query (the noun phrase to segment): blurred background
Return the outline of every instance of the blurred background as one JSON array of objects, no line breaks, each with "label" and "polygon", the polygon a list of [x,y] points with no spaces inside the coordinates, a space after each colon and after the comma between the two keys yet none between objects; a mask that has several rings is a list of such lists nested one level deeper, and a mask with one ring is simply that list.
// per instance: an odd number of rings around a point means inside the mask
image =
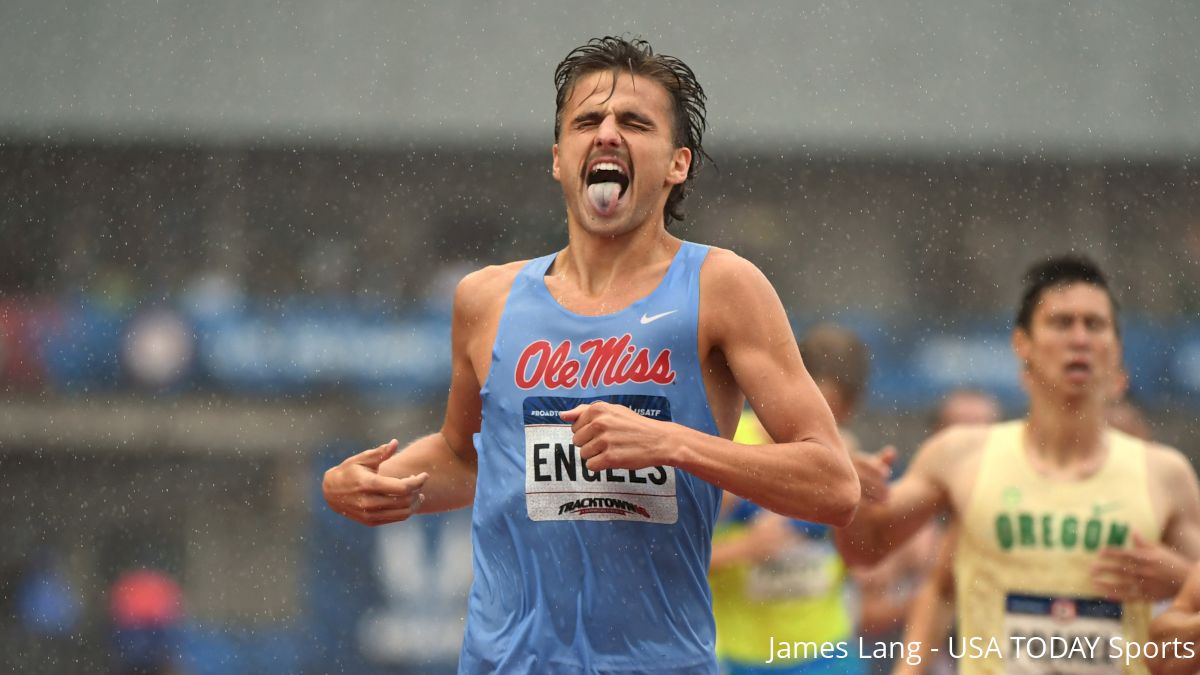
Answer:
[{"label": "blurred background", "polygon": [[1195,457],[1200,385],[1200,6],[1192,2],[1027,2],[661,3],[292,1],[7,0],[0,5],[0,627],[0,667],[10,672],[121,673],[168,650],[176,673],[436,672],[454,668],[470,571],[467,512],[374,531],[334,516],[320,501],[320,473],[344,456],[392,438],[409,439],[438,427],[447,383],[450,293],[461,275],[482,265],[542,255],[566,244],[561,194],[549,175],[554,106],[553,68],[570,49],[604,33],[640,36],[691,65],[710,95],[708,149],[715,162],[700,177],[676,235],[733,249],[759,265],[777,287],[797,330],[832,319],[860,331],[874,354],[870,400],[855,430],[868,448],[895,441],[908,454],[928,431],[930,409],[951,387],[974,386],[999,395],[1010,417],[1025,410],[1007,337],[1024,267],[1050,253],[1084,252],[1104,264],[1122,302],[1130,394],[1156,437]]}]

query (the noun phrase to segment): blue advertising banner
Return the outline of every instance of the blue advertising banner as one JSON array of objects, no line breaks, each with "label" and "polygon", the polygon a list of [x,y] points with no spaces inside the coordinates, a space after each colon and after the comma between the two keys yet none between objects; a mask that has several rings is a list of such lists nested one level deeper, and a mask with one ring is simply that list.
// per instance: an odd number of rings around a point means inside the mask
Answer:
[{"label": "blue advertising banner", "polygon": [[401,399],[423,395],[445,386],[448,381],[450,362],[449,323],[438,317],[380,318],[347,310],[323,311],[308,310],[275,315],[253,313],[223,317],[202,323],[198,332],[198,359],[201,372],[216,385],[237,390],[283,392],[334,386],[361,393]]},{"label": "blue advertising banner", "polygon": [[[55,301],[6,298],[3,327],[7,338],[2,343],[7,365],[0,369],[0,382],[16,389],[44,386],[67,394],[128,389],[168,395],[195,389],[241,394],[289,396],[328,391],[385,400],[416,400],[444,393],[450,374],[450,319],[436,312],[382,312],[337,300],[297,299],[269,307],[233,303],[217,311],[159,305],[120,310],[74,298]],[[1024,405],[1019,366],[1011,350],[1011,321],[1006,317],[958,320],[890,317],[859,312],[836,319],[862,337],[870,350],[872,367],[867,406],[878,411],[927,410],[951,389],[968,386],[993,393],[1011,410]],[[1130,377],[1130,396],[1144,405],[1170,400],[1185,407],[1200,403],[1200,322],[1159,323],[1136,315],[1122,323],[1124,362]]]}]

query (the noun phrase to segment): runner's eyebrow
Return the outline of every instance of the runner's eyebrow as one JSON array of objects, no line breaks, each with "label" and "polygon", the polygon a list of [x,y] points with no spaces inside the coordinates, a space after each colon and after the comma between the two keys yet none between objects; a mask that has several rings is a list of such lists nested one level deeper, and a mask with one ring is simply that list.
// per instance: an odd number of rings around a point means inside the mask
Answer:
[{"label": "runner's eyebrow", "polygon": [[[620,111],[616,113],[618,123],[623,124],[634,123],[648,127],[656,127],[654,121],[648,117],[636,111]],[[598,110],[582,112],[573,117],[572,122],[577,125],[581,123],[599,123],[607,116],[607,112]]]},{"label": "runner's eyebrow", "polygon": [[587,122],[598,123],[603,120],[605,114],[600,111],[591,111],[587,112],[582,112],[575,116],[572,121],[576,124]]},{"label": "runner's eyebrow", "polygon": [[617,114],[618,122],[625,123],[634,122],[645,126],[652,127],[655,125],[653,120],[635,111],[622,111]]}]

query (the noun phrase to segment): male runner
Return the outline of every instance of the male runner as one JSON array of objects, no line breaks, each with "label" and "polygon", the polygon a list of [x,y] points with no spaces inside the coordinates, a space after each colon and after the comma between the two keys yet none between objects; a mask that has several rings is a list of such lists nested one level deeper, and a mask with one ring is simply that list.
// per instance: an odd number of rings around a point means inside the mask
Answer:
[{"label": "male runner", "polygon": [[[753,265],[729,252],[682,241],[667,232],[702,153],[705,97],[690,68],[675,58],[654,54],[646,42],[599,38],[571,52],[558,67],[553,177],[563,186],[569,244],[555,255],[483,269],[466,277],[456,290],[452,328],[453,372],[443,429],[395,453],[396,440],[359,454],[326,472],[323,488],[331,509],[372,526],[473,504],[474,577],[460,662],[461,672],[715,672],[714,631],[707,574],[712,530],[723,488],[785,515],[843,526],[852,518],[860,496],[858,480],[828,407],[802,364],[785,312],[773,288]],[[731,442],[745,394],[775,443],[756,447]]]},{"label": "male runner", "polygon": [[[797,673],[807,675],[857,675],[864,672],[856,650],[846,648],[853,641],[855,621],[847,590],[845,568],[833,545],[829,526],[788,519],[727,494],[732,506],[717,524],[710,576],[717,631],[717,647],[723,673],[738,675]],[[867,347],[854,332],[833,324],[821,324],[806,332],[798,345],[807,368],[837,420],[844,444],[850,449],[858,448],[853,435],[846,427],[863,399],[871,362]],[[745,443],[771,443],[753,413],[746,411],[733,440]],[[812,645],[801,649],[791,649],[794,644]]]},{"label": "male runner", "polygon": [[[954,563],[960,648],[970,645],[958,667],[965,673],[1020,671],[1034,673],[1093,667],[1115,673],[1125,665],[1110,645],[1146,641],[1150,601],[1172,594],[1181,581],[1182,558],[1195,559],[1200,552],[1200,492],[1191,465],[1178,451],[1128,436],[1106,426],[1105,410],[1121,361],[1115,302],[1100,269],[1086,259],[1060,256],[1031,268],[1012,338],[1030,400],[1026,419],[983,427],[956,427],[935,436],[918,452],[910,468],[880,503],[865,504],[854,523],[836,535],[847,562],[870,562],[902,542],[940,510],[948,509],[959,534]],[[1072,648],[1065,663],[1044,658],[1032,639],[1063,637]],[[1144,661],[1133,659],[1128,671],[1145,671]]]},{"label": "male runner", "polygon": [[[958,535],[951,529],[943,538],[930,574],[923,580],[906,619],[904,642],[917,646],[921,658],[898,664],[892,675],[918,675],[928,672],[948,672],[946,668],[939,669],[933,664],[947,657],[944,647],[938,653],[930,650],[945,644],[953,626],[955,610],[953,567]],[[1149,426],[1139,409],[1127,400],[1128,377],[1123,369],[1115,375],[1114,389],[1106,407],[1105,416],[1108,426],[1138,439],[1150,441]],[[937,428],[946,428],[952,424],[980,424],[989,423],[978,415],[988,409],[985,401],[965,399],[947,397],[939,409],[938,418],[951,423],[939,424]],[[1179,560],[1172,564],[1144,566],[1144,573],[1166,575],[1165,582],[1173,586],[1178,583],[1179,568],[1185,561]],[[1159,555],[1175,557],[1169,548],[1159,547]],[[993,398],[991,405],[999,418],[999,409]],[[974,392],[973,396],[987,396],[979,392]]]}]

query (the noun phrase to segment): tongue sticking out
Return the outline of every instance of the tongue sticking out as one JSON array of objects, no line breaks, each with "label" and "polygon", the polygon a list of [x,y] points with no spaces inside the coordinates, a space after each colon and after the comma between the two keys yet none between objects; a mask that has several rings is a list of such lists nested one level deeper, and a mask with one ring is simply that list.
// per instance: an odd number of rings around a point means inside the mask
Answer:
[{"label": "tongue sticking out", "polygon": [[619,200],[621,185],[616,182],[593,183],[587,187],[587,192],[592,205],[599,216],[609,216],[615,211]]}]

